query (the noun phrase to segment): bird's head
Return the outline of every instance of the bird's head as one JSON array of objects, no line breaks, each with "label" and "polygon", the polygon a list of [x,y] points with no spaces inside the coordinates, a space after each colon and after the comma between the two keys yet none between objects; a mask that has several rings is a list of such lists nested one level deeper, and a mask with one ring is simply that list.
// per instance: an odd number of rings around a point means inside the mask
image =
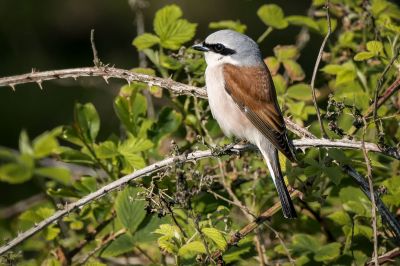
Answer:
[{"label": "bird's head", "polygon": [[239,66],[256,66],[262,63],[262,57],[257,43],[247,36],[232,30],[221,30],[211,34],[201,43],[195,45],[191,48],[205,53],[205,59],[209,67],[210,66],[215,66],[227,63]]}]

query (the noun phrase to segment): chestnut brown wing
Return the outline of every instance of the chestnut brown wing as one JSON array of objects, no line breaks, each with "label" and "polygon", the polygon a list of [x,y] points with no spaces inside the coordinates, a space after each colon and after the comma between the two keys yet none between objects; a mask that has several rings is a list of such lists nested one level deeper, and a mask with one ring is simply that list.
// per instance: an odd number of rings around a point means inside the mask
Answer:
[{"label": "chestnut brown wing", "polygon": [[266,66],[252,67],[240,67],[229,64],[225,64],[223,70],[225,85],[225,89],[246,116],[257,129],[280,151],[293,162],[295,159],[291,145],[288,139],[284,120],[277,101],[275,89],[271,76]]}]

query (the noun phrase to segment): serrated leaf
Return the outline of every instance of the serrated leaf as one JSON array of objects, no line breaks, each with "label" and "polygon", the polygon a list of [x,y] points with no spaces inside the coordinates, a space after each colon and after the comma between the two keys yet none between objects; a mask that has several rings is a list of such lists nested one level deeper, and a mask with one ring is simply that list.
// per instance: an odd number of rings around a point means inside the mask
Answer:
[{"label": "serrated leaf", "polygon": [[98,133],[100,128],[100,119],[98,114],[93,104],[91,103],[87,103],[83,105],[79,103],[75,105],[75,121],[77,124],[82,137],[88,142],[92,143],[95,142]]},{"label": "serrated leaf", "polygon": [[176,5],[168,5],[157,11],[154,21],[154,29],[156,33],[160,38],[160,44],[164,47],[172,50],[176,50],[180,48],[182,44],[192,39],[195,33],[196,27],[197,25],[193,23],[189,23],[186,19],[180,19],[182,12],[180,8]]},{"label": "serrated leaf", "polygon": [[150,140],[141,138],[130,137],[125,141],[118,147],[118,151],[123,154],[128,153],[136,153],[140,152],[145,151],[153,147],[154,145]]},{"label": "serrated leaf", "polygon": [[325,262],[330,261],[336,258],[340,255],[340,250],[342,245],[339,243],[330,243],[326,245],[325,245],[318,249],[318,250],[314,255],[314,259],[317,261],[321,262]]},{"label": "serrated leaf", "polygon": [[193,255],[198,254],[202,254],[206,253],[206,250],[204,244],[200,241],[193,241],[184,245],[179,249],[178,254],[178,255],[182,256],[191,255],[191,252]]},{"label": "serrated leaf", "polygon": [[368,51],[374,54],[374,55],[378,55],[382,53],[383,53],[383,46],[381,42],[379,41],[368,41],[366,45]]},{"label": "serrated leaf", "polygon": [[164,236],[173,237],[180,239],[181,238],[180,236],[179,229],[175,226],[173,226],[169,224],[161,224],[158,229],[155,230],[154,233],[159,234]]},{"label": "serrated leaf", "polygon": [[305,74],[302,68],[296,61],[292,60],[284,60],[283,63],[284,67],[288,74],[290,78],[294,81],[300,81],[304,79],[305,78]]},{"label": "serrated leaf", "polygon": [[285,18],[288,23],[293,25],[300,26],[305,26],[317,32],[319,31],[319,27],[318,25],[312,18],[304,16],[296,15],[292,15],[294,16],[289,16]]},{"label": "serrated leaf", "polygon": [[116,157],[118,155],[118,151],[117,147],[115,143],[111,141],[107,141],[100,143],[101,144],[95,146],[95,150],[96,156],[100,159],[107,159]]},{"label": "serrated leaf", "polygon": [[37,168],[34,170],[34,174],[50,178],[64,185],[68,185],[72,183],[72,179],[70,170],[65,168],[55,167],[39,167],[41,168]]},{"label": "serrated leaf", "polygon": [[60,157],[62,161],[69,163],[75,163],[92,165],[96,163],[91,159],[93,158],[88,155],[84,153],[74,149],[67,147],[61,147],[60,150]]},{"label": "serrated leaf", "polygon": [[128,229],[132,233],[134,233],[140,224],[144,219],[146,215],[145,207],[146,203],[144,200],[140,199],[140,196],[138,196],[138,193],[143,192],[142,188],[131,187],[127,187],[121,192],[118,195],[115,202],[115,208],[117,215],[117,217],[123,226]]},{"label": "serrated leaf", "polygon": [[227,243],[224,237],[220,231],[215,228],[202,228],[201,230],[205,236],[209,238],[216,244],[219,249],[224,250],[225,250]]},{"label": "serrated leaf", "polygon": [[308,84],[302,83],[298,83],[294,85],[289,87],[287,90],[287,96],[297,100],[308,101],[312,99],[311,92],[311,88]]},{"label": "serrated leaf", "polygon": [[337,211],[333,213],[329,215],[328,214],[328,218],[335,222],[336,223],[343,226],[346,225],[351,225],[352,222],[350,217],[346,212],[342,211]]},{"label": "serrated leaf", "polygon": [[271,56],[264,59],[264,61],[266,64],[268,68],[273,76],[276,75],[279,69],[280,65],[280,63],[276,57]]},{"label": "serrated leaf", "polygon": [[125,233],[114,240],[108,245],[106,247],[101,253],[101,257],[116,257],[128,252],[130,252],[134,249],[134,245],[135,243],[132,239],[131,235],[129,233]]},{"label": "serrated leaf", "polygon": [[372,58],[374,55],[374,53],[370,52],[362,51],[364,52],[360,52],[355,55],[353,59],[356,61],[362,61]]},{"label": "serrated leaf", "polygon": [[260,7],[257,12],[258,17],[268,26],[270,26],[277,29],[283,29],[287,27],[288,23],[285,19],[283,10],[277,5],[273,4],[268,4]]},{"label": "serrated leaf", "polygon": [[309,252],[314,252],[318,250],[320,246],[320,245],[317,240],[313,237],[309,235],[305,234],[295,234],[292,239],[292,250],[298,253]]},{"label": "serrated leaf", "polygon": [[171,254],[175,254],[178,252],[178,248],[174,242],[171,242],[169,237],[167,236],[161,236],[157,241],[157,242],[159,246],[162,251]]},{"label": "serrated leaf", "polygon": [[289,59],[295,59],[298,57],[299,53],[299,52],[296,46],[292,45],[277,45],[279,46],[275,46],[273,50],[276,57],[279,61],[281,61]]},{"label": "serrated leaf", "polygon": [[143,34],[138,36],[134,39],[132,43],[139,51],[144,49],[149,48],[158,43],[160,43],[160,38],[157,36],[149,33],[145,33]]},{"label": "serrated leaf", "polygon": [[239,21],[227,20],[223,20],[221,21],[216,22],[212,22],[209,24],[209,28],[212,29],[229,29],[242,33],[246,32],[247,26],[243,24]]}]

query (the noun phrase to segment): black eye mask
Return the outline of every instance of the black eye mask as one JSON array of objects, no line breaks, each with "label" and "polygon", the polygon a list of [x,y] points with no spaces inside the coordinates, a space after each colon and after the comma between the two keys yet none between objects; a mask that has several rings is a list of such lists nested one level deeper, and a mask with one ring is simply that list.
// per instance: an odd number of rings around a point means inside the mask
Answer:
[{"label": "black eye mask", "polygon": [[203,42],[203,46],[208,48],[214,52],[225,56],[227,55],[231,55],[236,53],[236,51],[232,49],[225,47],[223,44],[219,43],[214,44],[210,44]]}]

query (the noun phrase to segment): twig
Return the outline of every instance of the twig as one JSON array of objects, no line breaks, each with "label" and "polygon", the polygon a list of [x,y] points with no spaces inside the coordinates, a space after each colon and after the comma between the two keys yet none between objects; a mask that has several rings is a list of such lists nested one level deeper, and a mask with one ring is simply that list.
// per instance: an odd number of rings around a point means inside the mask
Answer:
[{"label": "twig", "polygon": [[250,211],[247,206],[245,206],[234,201],[228,199],[211,190],[212,189],[208,189],[207,192],[211,194],[216,198],[218,198],[224,201],[225,201],[230,204],[236,206],[240,209],[243,209],[243,211],[249,214],[255,218],[256,216],[252,213]]},{"label": "twig", "polygon": [[91,29],[91,33],[90,38],[91,44],[93,55],[93,60],[94,66],[99,67],[103,66],[98,56],[98,53],[95,45],[94,36],[94,29]]},{"label": "twig", "polygon": [[91,251],[84,257],[79,261],[79,265],[84,265],[90,258],[92,256],[106,246],[116,239],[120,236],[126,233],[126,229],[122,229],[112,234],[107,238],[99,245],[94,249]]},{"label": "twig", "polygon": [[[378,257],[378,263],[382,265],[383,264],[389,262],[393,262],[393,259],[399,256],[400,256],[400,247],[398,247]],[[369,261],[364,265],[370,266],[374,265],[374,259],[373,259]]]},{"label": "twig", "polygon": [[315,90],[315,80],[318,70],[320,62],[322,58],[323,51],[327,41],[331,33],[331,22],[329,12],[329,0],[327,0],[325,5],[327,21],[328,25],[328,31],[321,45],[315,65],[312,76],[311,83],[312,96],[314,107],[315,107],[318,120],[321,133],[323,138],[327,138],[327,134],[324,128],[323,122],[322,122],[320,113],[319,108],[317,102]]},{"label": "twig", "polygon": [[67,252],[66,256],[69,258],[71,258],[73,257],[81,251],[90,241],[94,240],[97,235],[109,224],[112,222],[115,217],[115,214],[113,214],[112,217],[100,223],[93,231],[88,233],[85,237],[78,245],[78,246],[71,250],[72,251]]},{"label": "twig", "polygon": [[365,146],[365,136],[367,128],[367,124],[365,118],[364,119],[364,128],[362,136],[362,148],[364,157],[367,167],[367,176],[369,187],[371,203],[371,216],[373,232],[373,245],[374,249],[373,254],[373,258],[375,265],[375,266],[379,266],[378,257],[378,249],[377,228],[377,222],[376,211],[375,196],[373,187],[372,176],[372,171],[371,162],[368,156],[368,152]]},{"label": "twig", "polygon": [[393,65],[399,54],[400,49],[396,49],[395,53],[393,56],[393,57],[380,76],[377,83],[374,94],[373,113],[373,117],[375,121],[377,117],[378,103],[378,95],[381,88],[383,84],[384,78],[386,74],[390,69]]},{"label": "twig", "polygon": [[[257,217],[256,220],[250,223],[245,226],[231,237],[227,244],[226,250],[225,251],[230,249],[233,246],[237,245],[238,242],[246,236],[252,232],[261,224],[262,224],[277,212],[278,212],[281,207],[281,203],[277,202],[270,208]],[[296,190],[290,194],[291,198],[293,199],[300,196],[301,192],[297,190]],[[222,251],[217,251],[211,256],[216,259],[222,255]]]}]

